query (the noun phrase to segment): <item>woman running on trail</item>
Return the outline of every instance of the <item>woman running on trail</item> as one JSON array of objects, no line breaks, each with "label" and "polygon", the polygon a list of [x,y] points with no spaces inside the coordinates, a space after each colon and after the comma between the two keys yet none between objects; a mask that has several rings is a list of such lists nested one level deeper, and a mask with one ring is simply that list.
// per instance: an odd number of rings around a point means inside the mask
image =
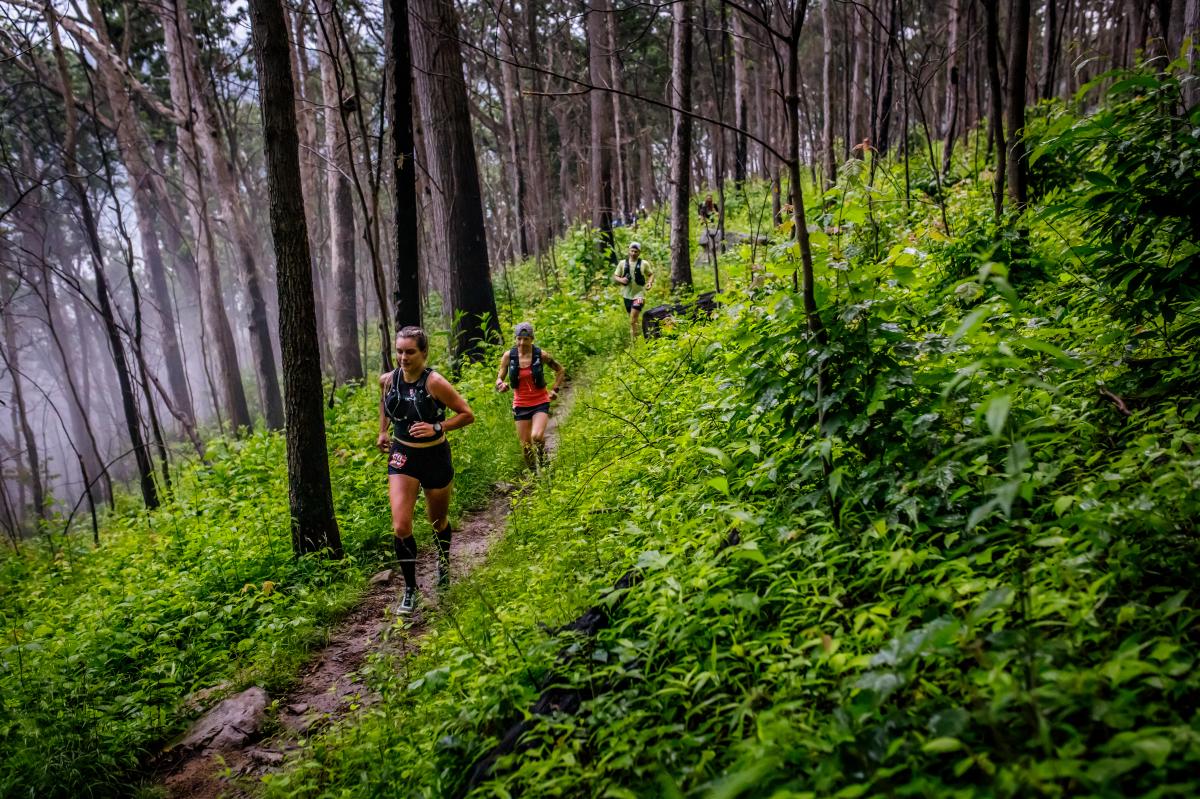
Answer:
[{"label": "woman running on trail", "polygon": [[[511,387],[514,391],[513,404],[513,416],[526,464],[532,470],[542,463],[545,453],[545,432],[549,418],[550,402],[556,398],[564,377],[564,368],[547,353],[534,345],[534,331],[531,322],[520,322],[515,329],[515,345],[502,355],[495,385],[497,391],[503,393]],[[555,370],[554,386],[547,392],[543,365]]]},{"label": "woman running on trail", "polygon": [[[452,533],[447,514],[452,490],[453,471],[450,448],[445,433],[471,424],[475,417],[467,402],[443,376],[427,367],[428,337],[420,327],[409,326],[401,329],[396,336],[397,370],[379,376],[381,395],[377,447],[390,454],[388,468],[389,495],[396,555],[404,578],[405,587],[397,613],[412,614],[418,600],[416,569],[417,548],[413,536],[413,513],[419,490],[424,488],[428,515],[434,529],[438,554],[438,588],[445,588],[449,582],[449,553]],[[446,420],[445,408],[456,414]],[[387,433],[389,419],[392,424],[392,434]]]}]

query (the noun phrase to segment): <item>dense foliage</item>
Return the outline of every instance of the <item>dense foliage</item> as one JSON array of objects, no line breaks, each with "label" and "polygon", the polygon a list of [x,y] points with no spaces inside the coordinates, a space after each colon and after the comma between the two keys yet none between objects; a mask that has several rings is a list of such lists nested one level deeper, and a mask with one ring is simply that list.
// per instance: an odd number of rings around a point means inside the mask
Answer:
[{"label": "dense foliage", "polygon": [[[288,772],[269,781],[272,795],[367,795],[376,785],[428,796],[460,794],[472,767],[521,720],[529,723],[516,752],[501,756],[476,795],[527,796],[1194,795],[1200,788],[1200,679],[1195,675],[1199,602],[1191,579],[1200,483],[1200,398],[1191,390],[1194,353],[1162,335],[1162,311],[1144,328],[1115,323],[1104,253],[1075,249],[1064,259],[1062,226],[1074,237],[1093,235],[1094,180],[1078,162],[1102,156],[1063,148],[1058,155],[1077,181],[1050,190],[1087,198],[1073,213],[1025,217],[1020,227],[991,227],[987,177],[962,172],[940,197],[905,202],[899,168],[845,169],[814,230],[829,345],[813,342],[789,284],[797,253],[785,239],[771,246],[759,286],[726,294],[719,316],[613,359],[577,399],[554,470],[515,509],[508,534],[479,578],[462,587],[415,659],[376,662],[371,674],[384,699],[362,717],[317,739]],[[583,697],[578,713],[529,714],[547,685]],[[562,628],[596,603],[611,610],[610,624],[592,638]],[[1144,80],[1113,86],[1114,104],[1137,103]],[[1168,396],[1146,388],[1150,374],[1176,377]],[[640,578],[627,588],[611,589],[629,568]],[[1169,141],[1173,124],[1160,118],[1154,135]],[[746,268],[747,245],[729,266]]]},{"label": "dense foliage", "polygon": [[[76,534],[48,533],[44,540],[0,561],[0,704],[0,795],[120,795],[131,782],[130,772],[186,727],[190,717],[222,696],[254,683],[274,692],[286,686],[329,625],[356,603],[370,575],[391,561],[391,530],[381,456],[375,449],[378,389],[372,385],[339,389],[326,415],[335,504],[347,555],[341,561],[293,557],[288,524],[286,462],[282,435],[261,433],[239,440],[211,440],[204,462],[185,462],[176,469],[172,502],[151,513],[137,509],[132,499],[103,523],[98,550]],[[466,367],[457,384],[476,412],[478,422],[454,438],[455,489],[452,518],[487,501],[494,483],[517,474],[521,458],[508,411],[509,399],[493,392],[494,359]],[[621,319],[596,302],[565,297],[546,302],[532,317],[547,324],[547,345],[568,365],[620,342]],[[568,316],[579,320],[571,335],[554,337],[552,320]],[[424,548],[431,541],[421,505],[417,515],[417,539]],[[437,339],[431,365],[442,362],[443,340]]]},{"label": "dense foliage", "polygon": [[[554,464],[515,503],[507,531],[485,565],[451,589],[414,656],[375,658],[366,670],[380,701],[313,739],[265,789],[276,796],[461,795],[472,769],[520,721],[528,724],[515,751],[500,756],[474,796],[1193,795],[1200,791],[1200,673],[1195,668],[1200,603],[1190,571],[1199,557],[1200,436],[1190,271],[1178,272],[1200,243],[1179,208],[1146,198],[1194,190],[1194,128],[1170,101],[1173,77],[1117,75],[1100,110],[1046,106],[1031,125],[1040,203],[1021,218],[991,219],[990,176],[965,147],[945,183],[920,165],[851,162],[809,215],[828,344],[812,338],[791,282],[799,260],[786,226],[720,254],[726,290],[714,320],[678,321],[660,340],[618,351],[624,328],[584,232],[572,233],[542,276],[527,265],[502,281],[504,323],[531,318],[543,343],[579,378]],[[215,444],[209,461],[182,469],[175,503],[155,513],[113,516],[97,553],[54,539],[49,552],[5,560],[0,789],[7,793],[112,793],[140,755],[183,726],[189,699],[210,686],[285,685],[312,639],[349,604],[384,555],[388,526],[372,440],[374,392],[344,392],[328,415],[336,494],[349,556],[341,563],[289,559],[280,441],[266,436]],[[490,392],[492,363],[467,370],[461,381],[481,420],[455,443],[461,508],[476,504],[519,460],[504,400]],[[769,204],[764,186],[728,196],[729,227],[756,235]],[[577,712],[530,713],[548,686],[581,698]],[[636,234],[656,262],[666,253],[661,228],[649,222]],[[608,611],[595,636],[564,629],[595,606]],[[1136,250],[1108,246],[1118,234]]]}]

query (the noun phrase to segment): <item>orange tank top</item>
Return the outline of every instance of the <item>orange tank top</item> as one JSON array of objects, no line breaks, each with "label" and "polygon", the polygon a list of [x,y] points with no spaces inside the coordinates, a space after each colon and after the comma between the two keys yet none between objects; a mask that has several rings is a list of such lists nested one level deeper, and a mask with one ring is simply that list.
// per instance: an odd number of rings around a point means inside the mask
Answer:
[{"label": "orange tank top", "polygon": [[534,383],[532,372],[532,366],[528,367],[520,367],[518,373],[518,383],[514,390],[513,401],[513,408],[519,408],[532,407],[550,402],[549,390],[545,387],[539,388]]}]

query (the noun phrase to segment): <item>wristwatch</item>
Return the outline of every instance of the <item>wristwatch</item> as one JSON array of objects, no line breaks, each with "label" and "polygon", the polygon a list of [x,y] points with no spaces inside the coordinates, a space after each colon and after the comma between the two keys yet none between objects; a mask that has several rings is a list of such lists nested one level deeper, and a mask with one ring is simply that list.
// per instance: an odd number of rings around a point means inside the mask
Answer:
[{"label": "wristwatch", "polygon": [[435,433],[440,434],[443,432],[443,428],[442,423],[438,422],[433,424],[433,428]]}]

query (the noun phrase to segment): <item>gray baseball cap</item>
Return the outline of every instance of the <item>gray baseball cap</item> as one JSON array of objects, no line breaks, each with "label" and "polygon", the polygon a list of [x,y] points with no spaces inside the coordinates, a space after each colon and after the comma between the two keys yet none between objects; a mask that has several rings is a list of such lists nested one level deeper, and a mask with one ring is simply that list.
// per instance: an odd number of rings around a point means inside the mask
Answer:
[{"label": "gray baseball cap", "polygon": [[534,330],[533,325],[529,322],[520,322],[515,327],[515,337],[525,337],[534,338]]},{"label": "gray baseball cap", "polygon": [[629,249],[637,249],[640,251],[641,247],[639,242],[635,241],[631,241],[629,245]]}]

